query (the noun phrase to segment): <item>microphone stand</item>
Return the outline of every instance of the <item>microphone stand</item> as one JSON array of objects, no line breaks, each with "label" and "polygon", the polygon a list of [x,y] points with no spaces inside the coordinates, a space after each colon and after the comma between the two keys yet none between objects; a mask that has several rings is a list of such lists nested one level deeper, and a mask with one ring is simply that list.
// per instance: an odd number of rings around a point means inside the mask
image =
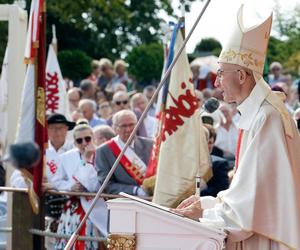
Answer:
[{"label": "microphone stand", "polygon": [[121,158],[133,140],[138,128],[139,128],[145,117],[147,113],[154,101],[164,83],[170,75],[171,71],[178,59],[199,22],[208,6],[211,0],[207,0],[203,8],[192,27],[189,33],[180,48],[178,52],[175,56],[171,64],[165,73],[156,90],[145,109],[133,130],[125,145],[123,149],[117,158],[112,167],[101,186],[92,202],[92,203],[76,230],[72,235],[64,249],[65,250],[70,250],[79,236],[79,232],[81,228],[86,221],[91,212],[100,196],[103,192],[119,163]]}]

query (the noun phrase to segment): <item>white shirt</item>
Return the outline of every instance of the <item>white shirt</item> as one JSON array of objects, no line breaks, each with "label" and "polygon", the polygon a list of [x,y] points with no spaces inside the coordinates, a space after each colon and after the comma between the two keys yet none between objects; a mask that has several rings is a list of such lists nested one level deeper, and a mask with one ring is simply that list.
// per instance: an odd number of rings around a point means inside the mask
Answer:
[{"label": "white shirt", "polygon": [[152,138],[154,138],[157,128],[158,123],[156,118],[155,118],[151,116],[147,115],[144,119],[144,125],[146,130],[147,136],[147,137]]},{"label": "white shirt", "polygon": [[65,153],[60,155],[58,162],[58,167],[56,175],[52,179],[52,183],[57,190],[63,190],[70,191],[72,186],[78,181],[90,192],[96,191],[99,187],[99,182],[97,177],[97,173],[93,165],[84,161],[78,149],[75,148]]},{"label": "white shirt", "polygon": [[222,126],[218,127],[217,132],[216,140],[214,145],[226,152],[228,152],[232,154],[233,155],[235,155],[236,151],[237,142],[238,134],[238,130],[234,123],[232,123],[228,131]]}]

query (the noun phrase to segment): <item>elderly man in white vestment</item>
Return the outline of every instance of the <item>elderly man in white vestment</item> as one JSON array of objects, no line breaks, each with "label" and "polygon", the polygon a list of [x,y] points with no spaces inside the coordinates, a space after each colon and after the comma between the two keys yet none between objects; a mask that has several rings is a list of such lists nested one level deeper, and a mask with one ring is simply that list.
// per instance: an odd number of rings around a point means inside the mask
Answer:
[{"label": "elderly man in white vestment", "polygon": [[272,92],[269,86],[263,81],[262,74],[272,20],[272,15],[261,24],[250,28],[244,28],[242,20],[242,6],[238,12],[237,25],[229,42],[223,49],[219,58],[219,69],[216,84],[222,91],[225,101],[229,103],[237,103],[241,117],[238,125],[239,135],[236,158],[235,174],[228,190],[220,192],[216,198],[201,198],[193,196],[182,202],[175,211],[193,219],[215,223],[227,230],[228,234],[226,249],[260,250],[289,249],[300,249],[300,141],[298,131],[279,94]]}]

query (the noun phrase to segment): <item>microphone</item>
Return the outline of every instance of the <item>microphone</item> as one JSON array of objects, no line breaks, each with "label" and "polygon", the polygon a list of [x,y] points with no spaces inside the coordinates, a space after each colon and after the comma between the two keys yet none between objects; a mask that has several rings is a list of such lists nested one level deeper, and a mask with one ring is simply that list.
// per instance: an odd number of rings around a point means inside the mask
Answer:
[{"label": "microphone", "polygon": [[220,104],[220,103],[216,98],[212,97],[208,99],[207,99],[202,106],[202,111],[201,109],[200,116],[203,112],[212,113],[214,112],[219,108]]},{"label": "microphone", "polygon": [[24,143],[18,143],[10,145],[9,149],[9,153],[3,158],[3,162],[5,162],[10,161],[16,168],[21,169],[23,168],[27,169],[33,167],[40,160],[41,154],[39,146],[35,143],[31,142],[26,142]]}]

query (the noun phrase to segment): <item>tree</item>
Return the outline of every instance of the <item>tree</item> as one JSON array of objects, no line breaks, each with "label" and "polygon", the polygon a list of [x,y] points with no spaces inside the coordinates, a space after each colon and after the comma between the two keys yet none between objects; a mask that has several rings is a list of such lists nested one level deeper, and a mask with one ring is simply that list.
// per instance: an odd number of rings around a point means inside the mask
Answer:
[{"label": "tree", "polygon": [[286,46],[284,41],[282,41],[279,39],[272,36],[271,36],[269,40],[268,50],[267,54],[267,58],[268,62],[272,62],[277,61],[282,62],[288,55],[288,54],[285,50],[285,48]]},{"label": "tree", "polygon": [[[48,8],[47,7],[48,22],[48,42],[51,38],[51,29],[50,25],[55,24],[57,28],[57,32],[59,41],[59,48],[63,50],[68,49],[79,49],[84,51],[90,56],[97,59],[103,57],[107,57],[111,59],[119,58],[122,54],[127,53],[134,47],[141,44],[149,44],[154,42],[158,42],[161,35],[159,25],[163,20],[157,17],[158,12],[162,10],[171,15],[173,12],[169,0],[144,1],[136,0],[116,0],[112,1],[104,0],[76,0],[78,1],[68,0],[61,1],[53,0],[47,0]],[[189,0],[188,3],[195,0]]]},{"label": "tree", "polygon": [[161,76],[163,65],[163,48],[161,44],[157,43],[150,44],[146,44],[135,47],[127,56],[126,60],[129,64],[129,73],[135,76],[137,81],[145,85],[153,83],[153,81],[158,81]]},{"label": "tree", "polygon": [[[8,23],[9,22],[5,21],[6,22],[0,21],[0,70],[1,72],[1,67],[3,62],[5,51],[7,45],[8,37]],[[13,0],[0,0],[0,4],[9,4],[13,3]]]},{"label": "tree", "polygon": [[[297,73],[299,64],[300,64],[299,60],[300,42],[300,4],[295,6],[293,11],[293,15],[289,15],[289,13],[282,12],[279,5],[275,11],[277,16],[277,20],[275,23],[275,27],[280,34],[281,40],[273,38],[270,42],[269,48],[268,52],[270,53],[271,62],[275,60],[282,62],[285,69],[286,69],[295,75]],[[274,58],[271,57],[274,56]]]},{"label": "tree", "polygon": [[92,60],[87,54],[82,51],[78,50],[66,50],[64,51],[60,51],[58,54],[58,58],[59,62],[62,72],[63,76],[72,79],[76,82],[77,82],[82,79],[87,77],[90,73],[91,69],[90,65]]},{"label": "tree", "polygon": [[197,44],[193,53],[196,55],[207,54],[207,53],[216,55],[217,57],[220,53],[222,48],[221,43],[217,40],[213,38],[204,38]]}]

